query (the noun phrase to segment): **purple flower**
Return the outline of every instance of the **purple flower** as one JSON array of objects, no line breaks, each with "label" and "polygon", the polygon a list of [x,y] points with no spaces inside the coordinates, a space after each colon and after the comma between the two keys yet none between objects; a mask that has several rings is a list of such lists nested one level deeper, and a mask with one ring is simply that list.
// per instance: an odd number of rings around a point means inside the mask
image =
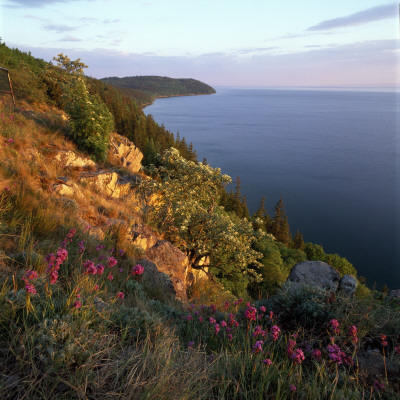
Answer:
[{"label": "purple flower", "polygon": [[78,244],[78,250],[79,248],[78,252],[80,253],[83,253],[85,250],[85,241],[80,241]]},{"label": "purple flower", "polygon": [[82,304],[79,300],[75,300],[75,301],[72,306],[72,307],[77,309],[81,307],[82,305]]},{"label": "purple flower", "polygon": [[248,320],[249,321],[256,320],[256,316],[257,310],[248,303],[249,304],[245,312],[245,316]]},{"label": "purple flower", "polygon": [[265,359],[262,361],[265,365],[269,366],[273,363],[272,362],[270,359]]},{"label": "purple flower", "polygon": [[118,292],[116,296],[118,299],[123,299],[124,297],[124,293],[122,292]]},{"label": "purple flower", "polygon": [[232,334],[228,334],[227,337],[228,341],[232,341],[233,337],[233,335]]},{"label": "purple flower", "polygon": [[291,384],[289,388],[291,392],[296,392],[297,389],[296,386],[292,385]]},{"label": "purple flower", "polygon": [[188,348],[191,349],[193,349],[194,346],[194,342],[192,341],[191,340],[188,344]]},{"label": "purple flower", "polygon": [[214,326],[214,332],[216,336],[219,332],[220,330],[220,326],[217,322]]},{"label": "purple flower", "polygon": [[256,353],[263,351],[262,346],[264,342],[262,341],[258,341],[252,346],[253,348],[253,352]]},{"label": "purple flower", "polygon": [[210,324],[215,324],[216,322],[216,320],[212,317],[210,317],[209,320]]}]

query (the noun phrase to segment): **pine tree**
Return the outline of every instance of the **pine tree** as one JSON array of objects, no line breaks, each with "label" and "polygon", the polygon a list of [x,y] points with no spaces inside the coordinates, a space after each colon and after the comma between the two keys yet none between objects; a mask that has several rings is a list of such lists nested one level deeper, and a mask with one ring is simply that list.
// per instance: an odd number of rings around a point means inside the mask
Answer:
[{"label": "pine tree", "polygon": [[284,207],[282,196],[277,203],[275,207],[274,219],[272,225],[272,232],[275,237],[277,241],[281,242],[287,245],[291,242],[291,236],[288,221]]},{"label": "pine tree", "polygon": [[271,219],[267,212],[266,208],[265,207],[265,196],[263,196],[260,201],[260,204],[258,209],[254,212],[253,216],[252,216],[254,220],[259,219],[262,221],[262,224],[260,225],[255,222],[254,221],[254,225],[255,229],[260,229],[260,228],[265,231],[270,231]]},{"label": "pine tree", "polygon": [[303,250],[305,246],[302,233],[298,230],[297,229],[293,239],[292,248],[297,249]]}]

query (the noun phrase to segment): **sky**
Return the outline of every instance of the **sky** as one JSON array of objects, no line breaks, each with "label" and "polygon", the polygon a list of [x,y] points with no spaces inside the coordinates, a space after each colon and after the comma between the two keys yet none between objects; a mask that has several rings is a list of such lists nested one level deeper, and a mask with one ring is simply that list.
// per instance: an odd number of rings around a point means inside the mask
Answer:
[{"label": "sky", "polygon": [[393,87],[400,86],[399,3],[375,0],[246,0],[9,0],[0,0],[0,37],[8,46],[31,52],[35,56],[48,61],[61,52],[73,59],[79,58],[89,66],[85,74],[98,78],[113,76],[158,75],[179,78],[194,78],[215,86],[341,86]]}]

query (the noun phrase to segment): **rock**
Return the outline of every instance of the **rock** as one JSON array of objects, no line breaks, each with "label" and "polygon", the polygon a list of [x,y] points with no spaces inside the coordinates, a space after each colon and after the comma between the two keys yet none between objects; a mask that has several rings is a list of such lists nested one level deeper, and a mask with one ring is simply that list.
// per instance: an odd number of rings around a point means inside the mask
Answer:
[{"label": "rock", "polygon": [[359,353],[357,357],[358,361],[359,367],[364,370],[370,375],[374,376],[374,377],[378,376],[385,377],[385,364],[388,377],[400,377],[400,366],[388,358],[384,358],[379,350],[373,349],[375,350],[369,350],[365,352]]},{"label": "rock", "polygon": [[58,195],[63,196],[72,197],[75,195],[75,191],[72,187],[65,184],[54,184],[53,187],[54,190]]},{"label": "rock", "polygon": [[152,288],[155,292],[160,291],[162,292],[157,294],[168,299],[176,299],[177,295],[174,285],[170,278],[166,273],[159,271],[156,265],[152,261],[141,259],[136,262],[144,267],[144,271],[142,275],[141,282],[148,288]]},{"label": "rock", "polygon": [[82,157],[78,155],[74,152],[73,151],[61,150],[55,157],[56,160],[66,167],[75,168],[91,169],[95,167],[96,163],[92,160],[91,159]]},{"label": "rock", "polygon": [[340,279],[339,286],[339,290],[341,294],[347,297],[352,297],[354,294],[356,290],[358,284],[357,280],[354,276],[350,274],[346,274]]},{"label": "rock", "polygon": [[152,234],[147,232],[134,230],[132,228],[131,232],[132,236],[131,235],[131,240],[133,244],[141,249],[141,250],[146,251],[157,243],[157,237]]},{"label": "rock", "polygon": [[388,296],[389,299],[391,300],[395,300],[400,301],[400,289],[393,289],[395,290],[390,290]]},{"label": "rock", "polygon": [[143,155],[141,151],[127,138],[114,133],[110,138],[109,159],[118,165],[127,169],[131,172],[138,172],[141,167],[141,160],[143,159]]},{"label": "rock", "polygon": [[319,261],[304,261],[293,266],[289,276],[286,282],[291,282],[290,290],[300,289],[302,286],[307,285],[316,286],[325,290],[333,292],[336,292],[339,286],[340,276],[339,272],[327,263]]},{"label": "rock", "polygon": [[155,245],[148,249],[145,253],[146,259],[147,259],[156,264],[158,270],[168,275],[173,284],[177,298],[181,300],[187,300],[186,284],[188,265],[188,259],[184,253],[167,241],[158,240]]},{"label": "rock", "polygon": [[96,171],[82,174],[80,178],[81,182],[90,184],[92,186],[97,190],[106,194],[104,195],[116,198],[120,198],[128,194],[130,190],[131,186],[130,182],[120,178],[118,174],[112,171],[102,170],[98,170]]}]

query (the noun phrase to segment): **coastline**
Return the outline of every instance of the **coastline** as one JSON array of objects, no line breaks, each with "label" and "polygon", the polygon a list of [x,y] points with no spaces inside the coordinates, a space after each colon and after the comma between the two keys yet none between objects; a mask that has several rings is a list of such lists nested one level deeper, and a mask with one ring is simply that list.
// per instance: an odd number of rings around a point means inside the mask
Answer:
[{"label": "coastline", "polygon": [[214,92],[216,93],[209,93],[191,94],[186,94],[168,95],[164,95],[156,96],[150,103],[146,103],[141,106],[141,110],[143,111],[145,107],[147,107],[153,104],[155,100],[162,98],[184,97],[191,96],[200,96],[213,95],[217,93],[217,91]]}]

